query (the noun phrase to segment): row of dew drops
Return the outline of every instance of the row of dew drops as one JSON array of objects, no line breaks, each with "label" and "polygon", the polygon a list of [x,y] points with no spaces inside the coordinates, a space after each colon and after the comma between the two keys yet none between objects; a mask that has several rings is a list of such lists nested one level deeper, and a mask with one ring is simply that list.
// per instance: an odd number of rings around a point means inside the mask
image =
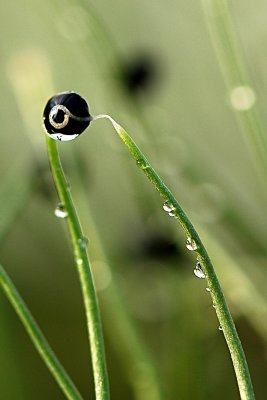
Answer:
[{"label": "row of dew drops", "polygon": [[[168,213],[169,217],[176,217],[176,213],[175,212],[176,210],[174,206],[167,201],[163,204],[163,210]],[[198,260],[193,271],[195,275],[195,276],[201,279],[205,279],[207,277],[206,276],[202,269],[201,264]],[[190,237],[188,237],[186,241],[186,248],[190,251],[196,251],[198,247],[195,241]],[[220,325],[218,329],[221,331],[223,330],[222,326]],[[205,289],[209,292],[211,291],[209,287]],[[212,306],[215,307],[215,305]]]},{"label": "row of dew drops", "polygon": [[[166,213],[167,212],[170,217],[175,217],[175,207],[171,204],[169,202],[165,202],[163,205],[163,209]],[[194,269],[194,273],[196,277],[203,279],[207,278],[206,277],[201,267],[201,265],[199,261],[198,261]],[[197,245],[194,240],[190,237],[188,237],[186,243],[186,248],[190,251],[196,251],[197,249]]]}]

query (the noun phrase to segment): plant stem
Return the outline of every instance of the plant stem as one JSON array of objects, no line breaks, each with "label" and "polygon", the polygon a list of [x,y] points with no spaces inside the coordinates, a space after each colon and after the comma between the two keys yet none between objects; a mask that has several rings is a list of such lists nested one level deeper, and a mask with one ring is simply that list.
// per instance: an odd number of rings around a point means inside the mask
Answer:
[{"label": "plant stem", "polygon": [[[128,308],[120,287],[116,270],[116,266],[110,263],[93,217],[88,199],[90,195],[88,186],[82,179],[84,173],[83,169],[84,165],[79,163],[79,159],[74,151],[72,155],[75,161],[74,176],[77,188],[81,188],[80,193],[76,192],[79,197],[79,202],[81,209],[84,209],[86,214],[85,227],[90,234],[91,241],[94,243],[94,251],[91,257],[102,262],[106,263],[107,267],[111,269],[112,279],[110,284],[100,294],[102,308],[101,313],[107,325],[107,334],[114,345],[121,364],[129,383],[132,387],[133,395],[133,399],[137,400],[143,398],[146,400],[163,400],[165,396],[161,379],[156,366],[154,360],[141,335]],[[141,387],[132,370],[140,371],[142,375],[142,383]]]},{"label": "plant stem", "polygon": [[102,329],[97,298],[92,276],[90,269],[85,240],[71,196],[69,187],[66,181],[62,168],[57,148],[57,142],[47,136],[47,144],[49,160],[56,188],[61,202],[67,215],[68,226],[73,246],[75,260],[80,280],[84,302],[86,313],[90,347],[91,351],[96,400],[109,400],[109,388],[106,364]]},{"label": "plant stem", "polygon": [[174,196],[156,172],[151,166],[146,158],[127,132],[115,121],[109,115],[97,115],[94,119],[106,118],[110,120],[117,133],[128,149],[136,161],[138,167],[142,169],[144,173],[165,201],[172,205],[174,216],[182,227],[187,237],[190,237],[195,243],[197,248],[195,252],[198,256],[198,260],[205,275],[212,299],[220,325],[222,329],[229,349],[233,364],[240,393],[241,400],[255,400],[253,388],[247,363],[243,349],[232,318],[228,308],[221,288],[210,259],[206,250],[197,232],[188,217],[179,204]]},{"label": "plant stem", "polygon": [[23,300],[2,266],[0,264],[0,284],[9,301],[13,306],[35,346],[37,350],[49,369],[64,393],[69,400],[82,400],[81,396],[73,383],[53,352]]},{"label": "plant stem", "polygon": [[[248,88],[252,91],[252,86],[247,72],[237,36],[235,30],[229,9],[228,4],[226,0],[202,0],[202,4],[213,45],[223,76],[226,85],[230,95],[234,89],[239,87]],[[238,120],[247,140],[249,145],[254,152],[259,165],[261,174],[266,183],[267,169],[267,148],[266,129],[262,122],[261,118],[256,105],[253,101],[251,105],[244,109],[235,109]],[[251,92],[255,96],[254,91]]]}]

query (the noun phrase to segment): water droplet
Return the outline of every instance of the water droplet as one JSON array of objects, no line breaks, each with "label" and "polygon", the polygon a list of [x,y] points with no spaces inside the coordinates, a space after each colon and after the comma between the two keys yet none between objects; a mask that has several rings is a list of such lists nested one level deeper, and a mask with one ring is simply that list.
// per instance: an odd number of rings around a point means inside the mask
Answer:
[{"label": "water droplet", "polygon": [[212,307],[215,308],[216,308],[216,306],[213,302]]},{"label": "water droplet", "polygon": [[145,169],[149,168],[149,164],[146,164],[148,163],[144,160],[140,159],[139,161],[138,159],[136,163],[138,167],[144,170]]},{"label": "water droplet", "polygon": [[80,248],[85,249],[87,247],[88,243],[88,238],[84,237],[80,238],[78,240]]},{"label": "water droplet", "polygon": [[163,207],[164,211],[169,212],[171,212],[173,210],[173,206],[171,205],[167,202],[166,201],[163,205]]},{"label": "water droplet", "polygon": [[220,325],[218,329],[221,331],[223,330],[222,326]]},{"label": "water droplet", "polygon": [[198,261],[194,269],[194,272],[195,276],[202,279],[206,278],[206,277],[201,267],[201,265]]},{"label": "water droplet", "polygon": [[246,111],[252,108],[256,100],[256,96],[254,91],[251,87],[247,86],[238,86],[233,89],[230,94],[230,98],[231,104],[234,109],[238,111]]},{"label": "water droplet", "polygon": [[59,203],[56,207],[54,211],[55,216],[59,218],[66,218],[68,215],[67,211],[65,209],[64,205],[61,203]]},{"label": "water droplet", "polygon": [[163,205],[163,210],[167,212],[169,216],[173,217],[174,215],[175,217],[175,207],[173,205],[166,201]]},{"label": "water droplet", "polygon": [[196,251],[197,249],[197,245],[194,240],[190,237],[188,237],[186,241],[186,248],[190,251]]},{"label": "water droplet", "polygon": [[209,292],[211,292],[211,289],[208,287],[206,287],[206,291]]}]

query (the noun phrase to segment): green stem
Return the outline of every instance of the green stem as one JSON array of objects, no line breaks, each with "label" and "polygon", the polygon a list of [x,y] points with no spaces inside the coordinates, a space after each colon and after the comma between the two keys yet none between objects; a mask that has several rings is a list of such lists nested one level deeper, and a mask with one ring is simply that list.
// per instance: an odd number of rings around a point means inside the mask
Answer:
[{"label": "green stem", "polygon": [[[210,34],[217,57],[224,79],[226,85],[230,95],[233,89],[240,87],[252,88],[240,47],[229,9],[228,4],[226,0],[202,0],[202,4]],[[266,129],[263,124],[257,108],[253,102],[250,107],[243,109],[235,109],[239,122],[247,140],[257,159],[265,182],[267,173],[267,148]]]},{"label": "green stem", "polygon": [[[107,268],[111,268],[112,272],[112,282],[101,293],[102,314],[107,325],[107,334],[113,342],[128,381],[132,387],[133,393],[133,398],[137,400],[143,398],[147,400],[163,400],[164,394],[161,380],[153,358],[148,349],[136,325],[132,316],[127,307],[127,303],[121,291],[116,272],[116,266],[111,264],[108,259],[96,226],[93,217],[88,200],[89,191],[88,186],[80,179],[84,175],[83,166],[74,152],[72,154],[75,160],[76,166],[73,178],[75,180],[77,188],[81,187],[81,191],[77,193],[81,207],[86,213],[86,229],[90,234],[91,241],[94,243],[94,253],[90,256],[107,264]],[[139,370],[142,375],[142,386],[136,379],[133,369]]]},{"label": "green stem", "polygon": [[210,259],[206,250],[197,232],[189,219],[179,204],[174,196],[156,172],[151,166],[146,158],[132,139],[122,127],[108,115],[100,115],[93,118],[94,120],[102,118],[108,118],[111,122],[116,131],[136,161],[139,168],[141,168],[147,177],[162,197],[173,209],[174,216],[182,227],[187,237],[194,241],[196,245],[196,253],[202,269],[205,275],[219,322],[224,334],[231,356],[240,392],[240,396],[242,400],[254,400],[255,398],[249,371],[244,352],[233,321],[225,300],[222,290]]},{"label": "green stem", "polygon": [[64,393],[69,400],[82,400],[82,398],[75,386],[56,357],[39,328],[26,305],[2,266],[0,264],[0,284],[9,301],[13,306],[35,346],[37,350],[49,369]]},{"label": "green stem", "polygon": [[96,400],[109,400],[109,388],[104,348],[103,335],[97,298],[89,263],[85,241],[79,221],[71,196],[69,187],[66,181],[58,154],[56,141],[47,136],[47,144],[49,160],[56,188],[61,202],[67,215],[68,226],[72,242],[76,264],[79,275],[86,312],[87,322],[92,360]]}]

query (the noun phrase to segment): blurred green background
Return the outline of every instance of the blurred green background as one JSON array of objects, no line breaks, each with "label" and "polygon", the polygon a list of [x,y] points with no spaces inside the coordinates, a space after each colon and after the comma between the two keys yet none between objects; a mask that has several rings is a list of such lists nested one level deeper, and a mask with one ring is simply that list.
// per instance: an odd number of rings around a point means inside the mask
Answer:
[{"label": "blurred green background", "polygon": [[[57,197],[50,174],[42,125],[42,111],[47,100],[58,91],[75,90],[87,99],[92,114],[109,113],[124,126],[177,197],[199,231],[211,256],[236,323],[249,363],[257,399],[265,399],[267,324],[266,284],[267,238],[266,210],[267,204],[266,177],[261,177],[259,165],[238,124],[235,113],[245,113],[258,106],[264,130],[266,126],[265,108],[267,88],[267,4],[264,0],[228,2],[238,40],[254,88],[244,92],[230,91],[223,78],[213,47],[201,2],[182,0],[174,1],[70,0],[24,1],[3,3],[0,18],[1,45],[0,78],[1,157],[0,216],[1,264],[6,268],[62,363],[86,398],[94,398],[82,300],[65,222],[53,216]],[[62,160],[83,225],[97,285],[102,314],[112,399],[159,400],[147,375],[142,353],[144,345],[158,374],[158,380],[166,400],[238,399],[239,395],[229,354],[204,282],[192,274],[196,259],[186,249],[184,236],[180,228],[162,209],[162,201],[130,158],[108,122],[98,120],[77,141],[59,144]],[[0,398],[9,400],[48,399],[60,400],[64,397],[36,352],[4,294],[0,291]]]}]

